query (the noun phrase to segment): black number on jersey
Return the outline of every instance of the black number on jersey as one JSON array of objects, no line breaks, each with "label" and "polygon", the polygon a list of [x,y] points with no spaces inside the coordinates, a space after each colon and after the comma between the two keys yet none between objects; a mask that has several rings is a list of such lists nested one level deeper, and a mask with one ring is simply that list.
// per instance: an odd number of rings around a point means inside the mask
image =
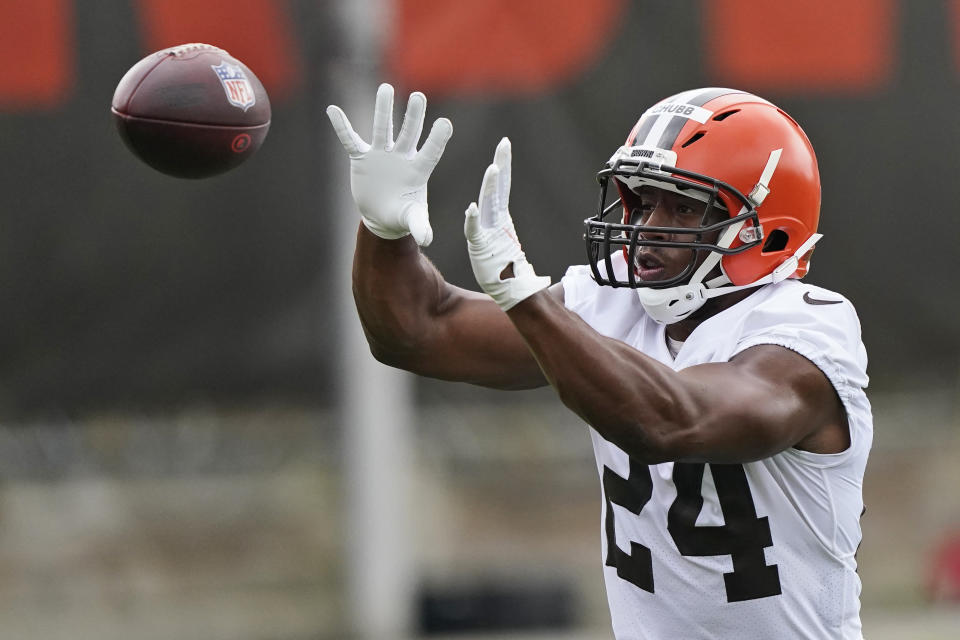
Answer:
[{"label": "black number on jersey", "polygon": [[631,457],[629,476],[626,480],[605,466],[602,481],[606,505],[605,527],[607,544],[606,566],[615,567],[619,577],[644,590],[654,593],[651,553],[648,547],[631,541],[631,550],[629,554],[622,551],[616,544],[614,503],[638,516],[651,497],[653,488],[649,467],[635,462]]},{"label": "black number on jersey", "polygon": [[[763,549],[773,545],[768,519],[757,517],[748,482],[741,464],[710,464],[725,524],[717,526],[698,526],[695,522],[703,507],[702,486],[705,463],[675,463],[673,477],[677,490],[677,496],[668,513],[668,530],[681,554],[687,556],[731,555],[734,571],[724,574],[727,602],[736,602],[778,595],[782,593],[777,565],[766,565]],[[629,478],[624,479],[605,465],[602,479],[606,505],[605,528],[607,544],[606,566],[616,567],[619,577],[644,590],[654,593],[654,586],[650,549],[632,540],[630,553],[623,552],[616,544],[614,504],[619,505],[635,515],[639,514],[652,496],[652,481],[648,466],[635,462],[631,457]]]},{"label": "black number on jersey", "polygon": [[781,591],[777,564],[767,566],[763,549],[773,545],[768,517],[758,518],[743,466],[739,464],[709,464],[725,524],[718,526],[696,526],[696,520],[703,507],[702,487],[705,465],[701,463],[674,463],[673,479],[678,495],[668,512],[668,529],[682,555],[689,556],[706,556],[731,555],[733,571],[724,574],[727,602],[736,602],[778,595]]}]

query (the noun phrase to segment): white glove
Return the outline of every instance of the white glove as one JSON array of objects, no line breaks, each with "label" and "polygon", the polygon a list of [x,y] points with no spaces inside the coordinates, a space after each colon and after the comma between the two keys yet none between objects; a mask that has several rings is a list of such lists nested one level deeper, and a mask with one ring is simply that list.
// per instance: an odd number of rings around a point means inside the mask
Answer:
[{"label": "white glove", "polygon": [[411,93],[399,136],[393,141],[393,86],[383,83],[377,91],[371,144],[367,144],[353,129],[342,108],[331,104],[326,111],[340,140],[350,157],[352,194],[361,214],[364,225],[374,234],[385,239],[397,239],[411,234],[419,246],[429,246],[433,233],[429,221],[427,202],[427,181],[439,160],[452,133],[452,123],[446,118],[437,119],[420,151],[415,149],[422,132],[426,103],[426,97],[420,92]]},{"label": "white glove", "polygon": [[[478,206],[475,201],[466,209],[464,229],[471,263],[476,280],[483,290],[494,299],[505,312],[528,297],[550,285],[550,277],[538,277],[526,258],[516,234],[513,222],[508,210],[509,195],[511,184],[511,148],[509,139],[505,137],[497,146],[494,162],[486,170],[481,187]],[[511,264],[513,268],[513,276],[505,279],[500,277]]]}]

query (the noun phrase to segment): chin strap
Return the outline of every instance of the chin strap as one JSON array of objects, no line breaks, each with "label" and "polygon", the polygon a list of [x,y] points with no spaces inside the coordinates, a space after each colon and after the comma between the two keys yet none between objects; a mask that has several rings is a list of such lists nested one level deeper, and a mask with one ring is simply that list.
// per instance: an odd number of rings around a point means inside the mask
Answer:
[{"label": "chin strap", "polygon": [[[790,277],[796,270],[802,257],[813,248],[823,235],[815,232],[798,248],[794,254],[775,269],[769,274],[749,284],[736,286],[722,286],[718,288],[705,289],[704,298],[709,299],[728,293],[762,285],[778,283]],[[725,281],[729,282],[726,276],[722,276]]]},{"label": "chin strap", "polygon": [[759,207],[770,192],[768,185],[779,162],[783,148],[772,151],[769,156],[768,160],[758,182],[747,197],[753,203],[755,207]]},{"label": "chin strap", "polygon": [[[774,149],[770,154],[758,181],[747,197],[756,209],[758,208],[770,193],[769,183],[778,165],[783,149]],[[718,253],[711,253],[689,279],[690,284],[701,283],[706,276],[720,262],[722,255]],[[726,228],[718,239],[717,245],[723,248],[729,248],[744,228],[745,220]],[[706,286],[709,290],[730,282],[725,275],[706,282]],[[742,215],[748,211],[748,206],[743,205],[737,215]]]},{"label": "chin strap", "polygon": [[719,281],[729,282],[726,276],[715,278],[708,283],[696,282],[667,289],[636,289],[637,294],[646,312],[657,322],[663,324],[671,324],[682,319],[700,308],[707,300],[734,292],[767,284],[775,284],[787,279],[796,271],[800,260],[824,236],[815,232],[791,256],[769,274],[751,283],[737,286],[727,286]]}]

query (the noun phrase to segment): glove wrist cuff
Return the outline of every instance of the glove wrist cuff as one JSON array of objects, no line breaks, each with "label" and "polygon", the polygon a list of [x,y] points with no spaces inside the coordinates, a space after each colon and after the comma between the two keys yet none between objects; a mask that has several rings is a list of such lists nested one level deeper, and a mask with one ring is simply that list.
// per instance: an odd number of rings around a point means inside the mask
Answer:
[{"label": "glove wrist cuff", "polygon": [[503,311],[507,311],[534,294],[549,287],[552,279],[548,276],[534,276],[512,282],[503,295],[494,298]]},{"label": "glove wrist cuff", "polygon": [[503,311],[507,311],[525,299],[550,286],[552,280],[547,276],[537,276],[532,265],[523,258],[513,262],[515,277],[500,282],[501,286],[491,295]]},{"label": "glove wrist cuff", "polygon": [[390,229],[362,215],[361,220],[364,226],[373,234],[383,239],[390,240],[396,240],[407,236],[412,233],[408,230]]}]

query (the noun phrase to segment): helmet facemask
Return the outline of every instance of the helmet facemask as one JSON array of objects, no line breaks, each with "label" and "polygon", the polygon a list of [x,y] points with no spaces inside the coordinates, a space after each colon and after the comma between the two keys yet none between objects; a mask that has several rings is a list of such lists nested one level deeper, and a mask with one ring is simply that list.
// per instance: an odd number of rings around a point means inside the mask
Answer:
[{"label": "helmet facemask", "polygon": [[[723,256],[747,251],[762,242],[762,233],[755,206],[748,198],[731,186],[708,176],[683,170],[658,160],[672,161],[670,151],[637,147],[622,147],[598,175],[601,191],[598,214],[585,221],[585,239],[589,262],[597,283],[617,287],[662,290],[684,285],[700,285],[708,274],[713,271]],[[703,211],[698,227],[662,227],[639,224],[635,212],[640,190],[646,186],[674,192],[703,202]],[[681,272],[661,279],[645,280],[638,277],[636,266],[637,253],[641,247],[660,247],[690,249],[690,260]],[[615,273],[611,256],[617,248],[622,251],[628,268],[622,277]],[[738,212],[717,222],[711,212],[717,209]],[[730,282],[721,276],[722,282],[706,282],[707,288]],[[605,263],[605,274],[598,268],[601,262]],[[618,195],[609,205],[608,198]],[[610,189],[611,179],[615,184],[614,190]],[[706,253],[706,259],[698,258]]]},{"label": "helmet facemask", "polygon": [[[815,154],[803,130],[790,116],[766,100],[742,91],[710,87],[685,91],[662,100],[643,113],[621,146],[599,174],[601,194],[597,215],[585,221],[586,249],[595,280],[602,285],[633,288],[646,311],[656,321],[669,324],[688,317],[710,298],[791,278],[801,278],[807,273],[811,248],[822,236],[816,232],[820,205],[820,184]],[[653,222],[677,225],[673,227],[653,227],[631,219],[631,197],[646,185],[696,198],[705,204],[699,227],[689,208],[667,211]],[[666,248],[690,250],[690,262],[679,269],[676,251],[669,252],[669,270],[657,269],[658,253]],[[727,210],[723,220],[706,216],[718,204]],[[643,208],[651,212],[658,208],[648,201]]]}]

